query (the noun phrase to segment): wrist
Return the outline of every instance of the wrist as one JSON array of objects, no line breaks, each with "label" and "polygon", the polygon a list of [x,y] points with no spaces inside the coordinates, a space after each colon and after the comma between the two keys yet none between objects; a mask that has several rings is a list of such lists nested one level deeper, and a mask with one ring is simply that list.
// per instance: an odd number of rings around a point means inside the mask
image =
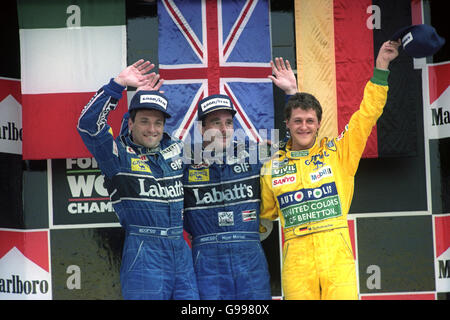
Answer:
[{"label": "wrist", "polygon": [[119,76],[118,75],[115,79],[114,77],[114,82],[115,82],[120,85],[126,87],[126,83],[125,79],[124,79]]},{"label": "wrist", "polygon": [[297,93],[297,90],[295,89],[291,90],[288,90],[284,91],[286,95],[293,95]]},{"label": "wrist", "polygon": [[109,83],[103,86],[103,88],[107,94],[116,99],[120,99],[122,97],[122,93],[126,88],[127,87],[120,84],[113,78],[111,78]]},{"label": "wrist", "polygon": [[389,70],[389,61],[387,61],[383,59],[377,59],[376,62],[376,68],[382,70]]}]

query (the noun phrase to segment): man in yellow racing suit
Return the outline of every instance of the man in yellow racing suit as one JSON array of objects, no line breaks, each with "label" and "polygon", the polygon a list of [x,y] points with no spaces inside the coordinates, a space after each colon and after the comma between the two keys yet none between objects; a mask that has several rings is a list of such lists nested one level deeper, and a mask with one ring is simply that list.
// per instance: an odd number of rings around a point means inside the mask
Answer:
[{"label": "man in yellow racing suit", "polygon": [[279,217],[284,233],[282,282],[285,299],[358,299],[355,265],[348,231],[347,216],[351,203],[354,187],[354,177],[368,137],[382,112],[387,98],[388,65],[398,54],[399,42],[386,41],[379,51],[373,76],[366,86],[360,109],[353,114],[343,133],[336,138],[330,140],[326,138],[319,142],[315,140],[320,126],[322,111],[320,104],[313,96],[305,93],[297,93],[290,98],[285,108],[286,124],[291,136],[290,140],[261,168],[261,218],[274,220]]}]

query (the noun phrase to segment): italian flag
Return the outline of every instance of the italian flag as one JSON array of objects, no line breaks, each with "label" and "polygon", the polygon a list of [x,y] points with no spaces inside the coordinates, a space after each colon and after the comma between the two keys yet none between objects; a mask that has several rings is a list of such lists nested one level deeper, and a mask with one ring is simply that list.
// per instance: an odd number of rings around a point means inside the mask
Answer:
[{"label": "italian flag", "polygon": [[[91,157],[76,130],[79,115],[94,93],[126,67],[126,20],[124,0],[35,1],[31,0],[18,0],[18,16],[19,20],[23,119],[23,159],[72,158]],[[119,133],[122,114],[127,111],[126,96],[108,119],[115,133]]]}]

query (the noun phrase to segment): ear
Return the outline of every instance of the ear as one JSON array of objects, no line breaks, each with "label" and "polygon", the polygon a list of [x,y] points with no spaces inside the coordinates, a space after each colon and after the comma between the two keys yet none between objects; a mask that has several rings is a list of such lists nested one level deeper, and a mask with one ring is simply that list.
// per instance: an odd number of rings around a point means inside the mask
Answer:
[{"label": "ear", "polygon": [[134,123],[133,122],[130,117],[128,120],[128,125],[129,131],[131,131]]}]

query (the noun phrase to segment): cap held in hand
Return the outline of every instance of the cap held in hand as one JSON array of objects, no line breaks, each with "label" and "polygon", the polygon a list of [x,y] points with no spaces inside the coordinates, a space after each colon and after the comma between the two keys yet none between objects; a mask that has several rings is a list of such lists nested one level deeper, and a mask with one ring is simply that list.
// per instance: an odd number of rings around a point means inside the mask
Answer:
[{"label": "cap held in hand", "polygon": [[418,25],[413,25],[401,28],[391,36],[391,40],[395,40],[401,39],[403,48],[408,55],[416,58],[420,58],[430,56],[436,53],[445,43],[445,39],[439,36],[436,31],[434,27],[424,24],[420,24]]}]

